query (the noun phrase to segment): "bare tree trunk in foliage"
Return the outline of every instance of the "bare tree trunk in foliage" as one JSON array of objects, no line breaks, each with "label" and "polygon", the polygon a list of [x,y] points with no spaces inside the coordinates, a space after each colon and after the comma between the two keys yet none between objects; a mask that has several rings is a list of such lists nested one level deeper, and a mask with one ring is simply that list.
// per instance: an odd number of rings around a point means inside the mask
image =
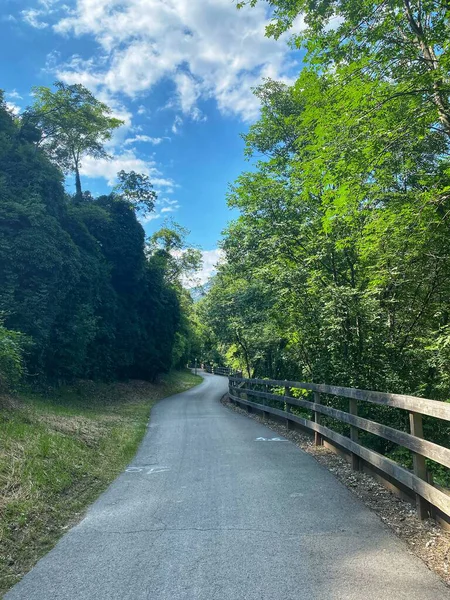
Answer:
[{"label": "bare tree trunk in foliage", "polygon": [[244,355],[244,358],[248,375],[249,378],[252,378],[251,369],[248,353],[246,346],[241,339],[238,333],[236,332],[235,331],[236,337],[236,339],[238,343],[241,347],[243,351]]},{"label": "bare tree trunk in foliage", "polygon": [[[416,38],[416,42],[422,53],[422,55],[426,62],[428,69],[432,71],[438,71],[439,67],[438,59],[433,47],[427,44],[425,32],[421,22],[420,13],[417,21],[414,16],[409,0],[404,0],[406,16],[412,31]],[[433,80],[433,100],[438,110],[439,118],[446,134],[450,136],[450,109],[446,95],[443,89],[444,83],[441,78]]]},{"label": "bare tree trunk in foliage", "polygon": [[80,198],[82,196],[82,192],[80,176],[78,166],[77,166],[75,170],[75,176],[76,192],[76,196]]}]

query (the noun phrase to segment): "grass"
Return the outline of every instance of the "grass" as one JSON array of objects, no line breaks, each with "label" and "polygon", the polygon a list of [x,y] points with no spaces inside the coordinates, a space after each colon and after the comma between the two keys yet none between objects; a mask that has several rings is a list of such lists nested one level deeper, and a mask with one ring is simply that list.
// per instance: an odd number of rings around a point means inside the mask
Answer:
[{"label": "grass", "polygon": [[51,549],[62,534],[80,518],[86,508],[128,464],[134,455],[145,431],[151,409],[157,400],[188,389],[199,383],[201,378],[186,371],[169,373],[156,384],[139,381],[125,383],[105,384],[83,381],[72,386],[55,389],[46,394],[23,394],[18,398],[0,398],[0,597],[28,571],[40,557]]}]

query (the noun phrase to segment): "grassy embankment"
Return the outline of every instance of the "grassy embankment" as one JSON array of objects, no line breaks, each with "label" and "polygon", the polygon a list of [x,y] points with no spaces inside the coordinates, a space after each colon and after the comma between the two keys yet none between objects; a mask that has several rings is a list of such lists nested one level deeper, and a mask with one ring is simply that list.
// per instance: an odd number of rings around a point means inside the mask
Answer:
[{"label": "grassy embankment", "polygon": [[165,375],[158,384],[139,382],[108,384],[82,382],[70,387],[59,388],[46,395],[23,394],[18,398],[0,398],[0,596],[31,568],[38,559],[52,547],[63,532],[78,519],[84,510],[126,466],[135,453],[145,431],[151,408],[157,400],[185,390],[199,383],[202,379],[186,371]]}]

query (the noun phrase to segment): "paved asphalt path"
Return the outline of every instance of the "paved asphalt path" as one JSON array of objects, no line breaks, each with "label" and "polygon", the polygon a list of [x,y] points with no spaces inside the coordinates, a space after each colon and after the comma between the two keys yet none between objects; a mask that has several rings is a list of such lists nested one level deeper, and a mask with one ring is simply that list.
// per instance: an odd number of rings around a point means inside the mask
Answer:
[{"label": "paved asphalt path", "polygon": [[273,431],[222,406],[218,400],[226,392],[227,379],[207,374],[201,386],[162,401],[155,406],[147,434],[132,464],[92,506],[83,521],[68,532],[51,552],[17,585],[5,596],[7,600],[307,600],[450,600],[450,591],[384,526],[380,520],[310,456],[288,441],[261,441],[278,437]]}]

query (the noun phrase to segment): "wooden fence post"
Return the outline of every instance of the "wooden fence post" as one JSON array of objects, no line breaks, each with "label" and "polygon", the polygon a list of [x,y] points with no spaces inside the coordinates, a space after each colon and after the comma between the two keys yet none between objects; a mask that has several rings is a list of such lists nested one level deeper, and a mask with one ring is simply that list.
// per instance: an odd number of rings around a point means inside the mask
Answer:
[{"label": "wooden fence post", "polygon": [[[320,433],[316,431],[314,432],[315,446],[319,446],[323,445],[323,439]],[[316,392],[313,392],[314,399],[314,403],[320,404],[321,402],[321,398],[320,393],[315,391]],[[322,423],[321,422],[321,414],[315,411],[314,412],[314,422],[318,424]]]},{"label": "wooden fence post", "polygon": [[[243,385],[245,385],[244,391],[248,392],[248,391],[252,389],[252,384],[249,382],[247,382]],[[247,405],[246,404],[246,409],[247,413],[252,413],[253,411],[251,406]],[[248,393],[246,393],[246,400],[250,401],[250,398]]]},{"label": "wooden fence post", "polygon": [[[356,443],[359,444],[359,432],[357,427],[350,425],[350,440]],[[352,469],[358,471],[360,470],[361,466],[360,460],[359,456],[354,453],[351,454]],[[353,415],[357,416],[358,412],[357,404],[357,400],[353,399],[349,399],[349,413]]]},{"label": "wooden fence post", "polygon": [[232,392],[232,383],[229,377],[228,384],[228,398],[230,403],[235,404],[234,400],[231,398]]},{"label": "wooden fence post", "polygon": [[[425,481],[428,481],[425,457],[413,451],[413,466],[414,474]],[[422,414],[411,412],[409,413],[410,427],[410,434],[423,439],[423,419]],[[421,520],[428,518],[430,512],[430,508],[428,502],[418,494],[416,494],[416,503],[417,515]]]},{"label": "wooden fence post", "polygon": [[[245,383],[242,384],[242,385],[238,387],[239,391],[238,396],[240,401],[241,400],[243,399],[243,393],[245,390]],[[247,411],[248,413],[248,409],[247,407],[242,405],[243,404],[239,404],[240,409],[244,409],[244,407]]]},{"label": "wooden fence post", "polygon": [[[263,410],[263,418],[266,419],[270,419],[270,413],[267,413],[269,412]],[[263,407],[265,407],[266,406],[268,401],[266,398],[262,398],[263,403]],[[265,393],[268,393],[268,385],[266,384],[264,384],[264,389]]]},{"label": "wooden fence post", "polygon": [[[285,397],[290,397],[291,395],[290,389],[289,387],[285,385],[284,388],[284,393]],[[286,418],[286,426],[288,430],[292,429],[293,423],[292,425],[292,421],[288,418]],[[286,402],[285,403],[285,410],[288,414],[291,413],[291,405]]]}]

